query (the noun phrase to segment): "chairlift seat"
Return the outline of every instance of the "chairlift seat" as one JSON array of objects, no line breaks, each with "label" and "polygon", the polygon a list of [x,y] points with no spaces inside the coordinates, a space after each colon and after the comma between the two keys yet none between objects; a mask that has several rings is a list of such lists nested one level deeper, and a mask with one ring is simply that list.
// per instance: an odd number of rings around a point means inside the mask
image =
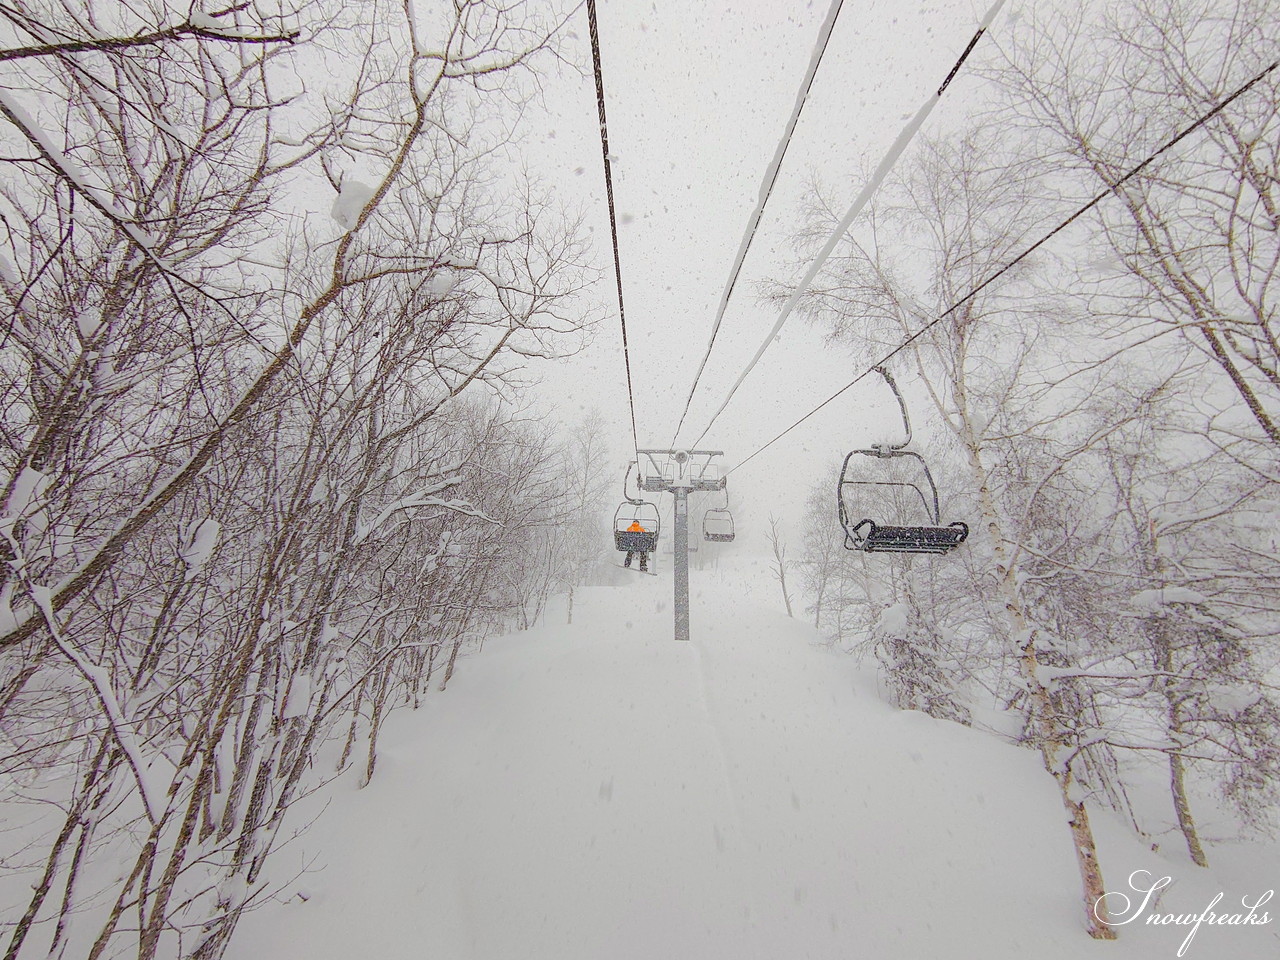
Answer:
[{"label": "chairlift seat", "polygon": [[895,526],[879,525],[869,519],[864,519],[847,533],[845,546],[849,549],[860,549],[866,552],[885,552],[947,554],[968,537],[968,525],[958,520],[946,526]]}]

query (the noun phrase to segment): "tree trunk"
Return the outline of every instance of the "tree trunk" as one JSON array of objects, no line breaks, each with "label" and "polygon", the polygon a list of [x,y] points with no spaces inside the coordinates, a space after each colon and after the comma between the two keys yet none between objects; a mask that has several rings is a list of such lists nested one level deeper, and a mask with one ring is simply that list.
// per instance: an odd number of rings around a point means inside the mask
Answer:
[{"label": "tree trunk", "polygon": [[[1071,777],[1070,771],[1066,770],[1055,777],[1059,783],[1077,857],[1078,866],[1082,880],[1087,917],[1087,931],[1093,939],[1115,940],[1117,935],[1110,923],[1104,900],[1105,890],[1101,870],[1097,859],[1096,848],[1084,802],[1072,800],[1070,795]],[[1050,762],[1049,756],[1045,755],[1046,763]]]},{"label": "tree trunk", "polygon": [[39,882],[33,886],[34,892],[26,911],[16,924],[9,946],[4,956],[4,960],[15,960],[52,886],[54,880],[60,868],[64,849],[70,839],[79,820],[80,808],[78,804],[67,816],[60,832],[50,849],[43,874]]},{"label": "tree trunk", "polygon": [[446,689],[447,685],[453,674],[455,664],[463,639],[464,634],[460,631],[454,641],[446,667],[445,674],[438,689],[442,692]]},{"label": "tree trunk", "polygon": [[337,767],[338,772],[346,767],[352,751],[360,718],[360,712],[363,702],[367,679],[359,684],[356,699],[351,712],[351,719],[348,731]]},{"label": "tree trunk", "polygon": [[[1155,650],[1155,666],[1162,676],[1160,683],[1160,692],[1165,701],[1168,732],[1171,739],[1179,743],[1183,725],[1182,707],[1174,675],[1174,662],[1172,644],[1168,635],[1168,622],[1164,617],[1148,621],[1150,638]],[[1180,829],[1187,844],[1188,851],[1194,863],[1202,867],[1208,866],[1185,787],[1185,763],[1176,748],[1168,753],[1171,796]],[[1159,564],[1158,551],[1155,558]]]},{"label": "tree trunk", "polygon": [[785,579],[785,571],[780,568],[779,579],[782,593],[784,598],[784,602],[788,617],[794,618],[793,611]]},{"label": "tree trunk", "polygon": [[1072,776],[1069,764],[1061,765],[1057,758],[1063,732],[1057,723],[1050,693],[1040,682],[1034,632],[1030,629],[1018,592],[1015,570],[1011,567],[1002,524],[991,489],[989,476],[980,458],[979,445],[969,426],[967,401],[962,380],[956,383],[956,404],[962,416],[962,438],[972,474],[977,483],[985,527],[996,562],[998,586],[1014,637],[1022,638],[1018,661],[1029,699],[1031,727],[1046,770],[1053,776],[1060,789],[1080,873],[1087,931],[1094,939],[1115,939],[1102,898],[1105,890],[1084,802],[1073,801],[1070,790]]},{"label": "tree trunk", "polygon": [[[24,941],[47,896],[61,863],[63,852],[77,824],[81,827],[80,837],[74,852],[67,883],[67,898],[70,898],[79,863],[88,837],[92,835],[92,827],[96,820],[93,812],[110,787],[110,779],[122,759],[119,751],[109,752],[111,741],[105,734],[100,742],[96,756],[84,778],[80,793],[68,813],[61,831],[51,847],[44,873],[34,889],[34,894],[26,912],[17,924],[3,960],[14,960],[20,951]],[[66,918],[60,914],[56,930],[61,931]],[[58,938],[56,931],[54,942],[55,946]]]},{"label": "tree trunk", "polygon": [[370,694],[371,706],[370,727],[367,744],[367,756],[364,776],[360,786],[362,788],[370,783],[375,769],[377,757],[377,742],[385,710],[385,705],[390,684],[385,669],[375,679],[374,687]]},{"label": "tree trunk", "polygon": [[1190,856],[1195,864],[1202,867],[1208,867],[1207,858],[1202,846],[1186,792],[1184,778],[1184,765],[1182,756],[1176,752],[1169,752],[1169,761],[1171,790],[1180,828],[1187,843]]}]

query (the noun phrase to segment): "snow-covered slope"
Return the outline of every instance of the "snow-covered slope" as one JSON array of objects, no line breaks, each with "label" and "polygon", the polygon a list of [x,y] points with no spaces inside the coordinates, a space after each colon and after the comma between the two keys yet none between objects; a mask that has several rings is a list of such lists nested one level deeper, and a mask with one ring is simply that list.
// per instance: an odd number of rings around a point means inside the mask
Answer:
[{"label": "snow-covered slope", "polygon": [[[1094,943],[1082,931],[1075,864],[1054,787],[1033,755],[971,730],[889,707],[849,658],[815,649],[813,631],[739,595],[703,586],[696,591],[692,644],[671,641],[669,573],[654,578],[619,572],[618,585],[586,591],[571,626],[546,627],[494,641],[460,668],[448,691],[388,722],[375,781],[362,791],[346,780],[313,828],[279,855],[272,877],[286,892],[245,919],[232,945],[231,957],[313,960],[660,958],[991,958],[1174,957],[1190,928],[1129,923],[1117,943]],[[1163,910],[1198,914],[1221,889],[1220,911],[1264,891],[1227,886],[1217,875],[1166,861],[1098,814],[1108,889],[1123,889],[1135,869],[1179,878],[1164,895]],[[1275,921],[1267,926],[1201,928],[1184,955],[1270,958],[1280,953]]]}]

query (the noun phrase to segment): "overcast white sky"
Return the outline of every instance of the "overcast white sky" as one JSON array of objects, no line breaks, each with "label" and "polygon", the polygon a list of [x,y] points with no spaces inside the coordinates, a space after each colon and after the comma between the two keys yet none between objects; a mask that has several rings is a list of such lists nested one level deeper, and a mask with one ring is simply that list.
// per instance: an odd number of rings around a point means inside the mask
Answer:
[{"label": "overcast white sky", "polygon": [[[710,333],[715,310],[763,176],[786,123],[829,6],[828,0],[599,0],[598,13],[624,285],[641,446],[668,446]],[[763,279],[797,279],[802,271],[788,242],[798,223],[798,198],[815,173],[831,187],[838,207],[848,206],[863,184],[852,176],[862,160],[878,161],[908,119],[944,78],[990,4],[984,0],[846,0],[693,405],[681,442],[696,438],[778,315],[756,302],[755,285]],[[585,5],[571,28],[586,76],[563,75],[550,87],[547,117],[536,120],[521,156],[558,190],[587,204],[603,280],[595,291],[610,315],[591,350],[546,372],[544,395],[566,421],[598,407],[614,428],[612,447],[620,471],[631,445],[610,249]],[[732,500],[750,526],[758,527],[771,511],[795,522],[804,497],[815,482],[832,483],[826,468],[839,453],[885,432],[884,416],[898,416],[881,383],[868,380],[729,478]],[[855,359],[822,347],[820,333],[793,318],[701,445],[724,449],[730,467],[845,384],[861,369]],[[961,76],[924,127],[936,133],[961,113],[981,82]],[[1011,2],[990,32],[997,37],[1018,6]]]}]

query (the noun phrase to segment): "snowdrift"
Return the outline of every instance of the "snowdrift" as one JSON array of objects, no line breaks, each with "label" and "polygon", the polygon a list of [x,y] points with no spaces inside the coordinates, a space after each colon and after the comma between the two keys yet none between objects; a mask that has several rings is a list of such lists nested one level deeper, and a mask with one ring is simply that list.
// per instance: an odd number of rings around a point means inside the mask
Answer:
[{"label": "snowdrift", "polygon": [[[363,791],[344,779],[313,827],[274,859],[271,879],[283,892],[244,920],[230,950],[231,958],[417,960],[763,958],[1140,958],[1175,957],[1190,928],[1129,922],[1116,943],[1095,943],[1082,932],[1076,867],[1054,785],[1033,755],[978,732],[889,706],[850,658],[815,648],[814,631],[764,607],[695,583],[692,644],[672,642],[669,573],[652,579],[619,572],[618,585],[585,591],[571,626],[548,626],[491,642],[418,711],[402,711],[388,722],[375,781]],[[1226,888],[1218,875],[1158,856],[1098,811],[1096,818],[1108,890],[1125,890],[1133,870],[1175,877],[1160,910],[1199,914],[1219,891],[1221,912],[1276,885],[1258,870]],[[1199,929],[1184,956],[1275,957],[1280,947],[1273,924]]]}]

